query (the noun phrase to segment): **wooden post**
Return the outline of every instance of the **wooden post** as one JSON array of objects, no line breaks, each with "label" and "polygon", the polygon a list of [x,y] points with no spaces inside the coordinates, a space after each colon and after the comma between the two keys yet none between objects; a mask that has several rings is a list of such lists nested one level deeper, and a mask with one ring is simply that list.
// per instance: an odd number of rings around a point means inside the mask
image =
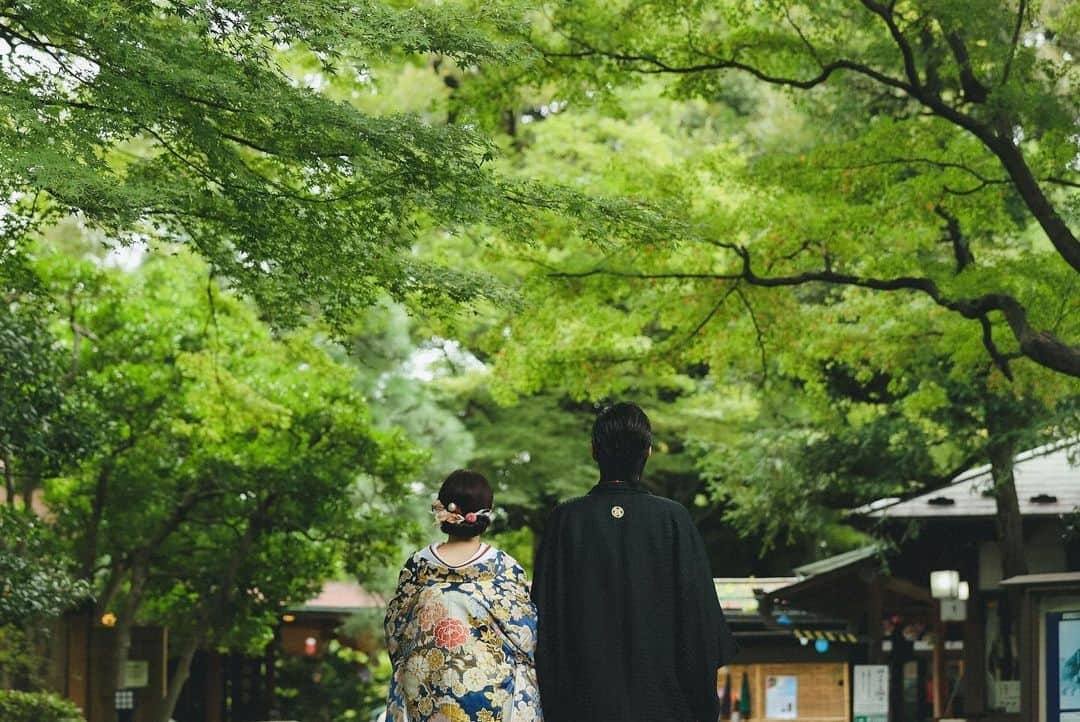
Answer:
[{"label": "wooden post", "polygon": [[90,701],[89,672],[89,654],[91,617],[87,614],[78,613],[69,615],[66,619],[67,634],[66,639],[66,655],[67,664],[65,690],[67,697],[82,709],[88,720],[93,718]]},{"label": "wooden post", "polygon": [[270,719],[271,711],[276,709],[275,691],[276,685],[275,652],[276,640],[276,633],[274,639],[265,649],[264,664],[265,665],[263,683],[264,685],[262,705],[262,713],[266,719]]},{"label": "wooden post", "polygon": [[936,601],[931,605],[934,616],[933,626],[935,638],[935,642],[932,654],[932,669],[933,715],[935,719],[939,719],[944,715],[945,675],[945,626],[941,620],[940,602]]},{"label": "wooden post", "polygon": [[205,695],[206,713],[207,717],[206,722],[223,722],[224,700],[224,670],[220,653],[209,650],[206,654]]},{"label": "wooden post", "polygon": [[1037,687],[1038,671],[1041,665],[1039,656],[1037,627],[1038,617],[1030,589],[1023,589],[1020,618],[1020,628],[1017,632],[1019,641],[1021,678],[1020,719],[1026,722],[1037,722],[1039,714],[1039,697]]},{"label": "wooden post", "polygon": [[882,648],[884,611],[883,606],[883,594],[880,575],[875,574],[869,583],[867,611],[867,630],[870,648],[867,657],[869,664],[882,664],[887,663],[886,656]]},{"label": "wooden post", "polygon": [[[845,703],[844,718],[845,722],[852,722],[852,710],[853,694],[851,676],[851,666],[848,662],[843,665],[843,678]],[[882,625],[878,624],[879,629]]]},{"label": "wooden post", "polygon": [[984,601],[980,594],[968,600],[967,619],[964,625],[964,717],[975,717],[984,714],[986,709],[986,698],[985,621],[982,606]]}]

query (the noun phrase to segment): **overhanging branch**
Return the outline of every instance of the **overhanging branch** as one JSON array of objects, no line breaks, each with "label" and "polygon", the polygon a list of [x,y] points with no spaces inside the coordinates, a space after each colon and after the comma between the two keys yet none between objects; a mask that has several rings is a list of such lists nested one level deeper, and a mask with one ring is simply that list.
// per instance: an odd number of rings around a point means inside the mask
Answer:
[{"label": "overhanging branch", "polygon": [[[553,272],[548,275],[553,278],[580,278],[604,276],[641,280],[680,280],[741,281],[754,286],[769,288],[791,287],[814,283],[865,288],[884,292],[913,291],[923,294],[940,306],[982,324],[990,313],[1001,312],[1019,346],[1020,354],[1045,367],[1080,379],[1080,348],[1066,344],[1049,331],[1039,331],[1030,325],[1025,307],[1014,297],[1004,293],[992,293],[970,298],[955,298],[947,295],[933,279],[916,276],[885,278],[866,277],[827,270],[811,271],[786,276],[760,276],[753,270],[749,251],[740,245],[720,244],[735,251],[741,259],[741,270],[733,273],[684,272],[677,271],[654,273],[598,268],[577,272]],[[995,364],[1008,358],[994,346]]]},{"label": "overhanging branch", "polygon": [[821,65],[818,74],[804,79],[777,76],[733,57],[716,59],[709,62],[686,65],[674,65],[653,54],[621,52],[597,48],[578,38],[570,38],[572,42],[585,50],[564,52],[546,52],[545,56],[551,58],[580,59],[592,57],[604,58],[628,65],[634,72],[649,74],[687,74],[732,69],[748,73],[767,83],[803,89],[809,89],[825,83],[837,71],[845,70],[866,76],[878,82],[906,92],[915,92],[914,88],[904,81],[881,72],[868,65],[845,59],[839,59]]}]

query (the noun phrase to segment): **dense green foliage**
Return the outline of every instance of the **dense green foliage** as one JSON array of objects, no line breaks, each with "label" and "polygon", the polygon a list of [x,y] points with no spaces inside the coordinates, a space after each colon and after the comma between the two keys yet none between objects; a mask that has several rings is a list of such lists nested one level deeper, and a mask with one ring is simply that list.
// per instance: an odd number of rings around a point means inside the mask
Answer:
[{"label": "dense green foliage", "polygon": [[[576,235],[573,222],[552,221],[528,245],[495,235],[482,263],[502,260],[521,281],[525,309],[495,321],[476,338],[494,362],[499,398],[546,391],[593,399],[660,392],[711,412],[720,423],[700,428],[697,469],[713,480],[713,496],[731,503],[725,514],[745,530],[777,535],[832,523],[836,510],[935,484],[1002,447],[1020,448],[1076,432],[1077,274],[1069,262],[1077,176],[1074,117],[1051,109],[1068,107],[1077,92],[1074,11],[1051,3],[1021,8],[1016,41],[1001,2],[986,0],[979,11],[957,5],[852,3],[848,10],[798,3],[723,3],[677,8],[670,3],[560,3],[533,25],[533,39],[548,60],[516,71],[531,80],[503,99],[528,106],[505,167],[532,179],[568,181],[596,193],[634,197],[681,221],[659,242],[613,237],[598,245]],[[965,97],[966,70],[955,61],[964,44],[978,48],[983,83],[1005,72],[983,57],[1016,57],[1009,78],[996,77],[986,98]],[[893,88],[882,77],[909,73],[897,43],[913,43],[917,80]],[[472,93],[483,94],[507,77],[496,71]],[[1035,168],[1035,189],[1024,178],[1023,168]]]},{"label": "dense green foliage", "polygon": [[[52,299],[37,320],[43,331],[51,326],[66,362],[51,384],[78,397],[92,416],[98,433],[81,458],[42,480],[55,531],[75,558],[82,578],[94,584],[98,611],[116,614],[116,646],[104,669],[121,669],[135,623],[168,624],[181,662],[172,690],[179,691],[194,651],[211,644],[240,650],[262,649],[271,637],[283,605],[307,601],[325,579],[347,572],[367,579],[396,561],[398,541],[409,528],[409,520],[392,513],[408,491],[407,484],[423,456],[397,429],[375,429],[354,367],[335,359],[337,348],[316,328],[275,335],[246,302],[220,287],[206,263],[182,253],[156,255],[129,272],[59,254],[42,254],[34,267],[40,276],[39,293]],[[22,613],[59,611],[48,596],[28,602],[23,598],[48,581],[49,557],[36,547],[24,557],[12,604]],[[171,696],[157,716],[167,720]],[[28,534],[44,524],[25,520]]]},{"label": "dense green foliage", "polygon": [[63,380],[67,373],[70,360],[60,349],[53,334],[41,327],[42,300],[24,288],[18,303],[0,306],[0,415],[6,422],[0,430],[0,463],[4,478],[4,498],[10,501],[36,487],[42,477],[56,471],[83,451],[93,436],[93,429],[79,394],[65,394]]},{"label": "dense green foliage", "polygon": [[49,634],[49,621],[88,599],[92,590],[86,580],[74,579],[70,572],[70,559],[53,529],[28,509],[9,504],[0,506],[0,690],[12,686],[33,690],[42,683],[46,662],[42,655],[42,646]]},{"label": "dense green foliage", "polygon": [[297,657],[278,659],[276,663],[276,696],[282,717],[310,722],[368,722],[370,718],[367,712],[382,707],[386,702],[391,674],[390,657],[383,651],[372,655],[343,646],[338,641],[330,641],[326,654],[321,657]]},{"label": "dense green foliage", "polygon": [[[485,219],[489,204],[465,202],[465,196],[495,197],[500,190],[481,166],[491,151],[484,137],[461,127],[434,125],[411,113],[371,114],[319,91],[322,74],[334,73],[363,86],[368,68],[401,48],[411,53],[434,52],[467,63],[503,57],[507,51],[483,31],[508,21],[499,12],[477,7],[395,9],[386,3],[365,2],[345,10],[332,1],[313,0],[268,6],[257,1],[214,4],[57,1],[6,4],[0,10],[0,105],[6,122],[0,126],[0,196],[18,198],[2,229],[8,241],[70,212],[108,232],[113,242],[132,243],[152,234],[191,245],[281,321],[295,321],[308,302],[317,301],[330,317],[341,320],[385,292],[435,303],[448,297],[473,297],[484,289],[473,282],[432,268],[407,253],[421,214],[445,222]],[[289,76],[277,51],[291,47],[308,65]]]},{"label": "dense green foliage", "polygon": [[53,694],[0,690],[0,718],[7,722],[83,722],[83,716],[74,704]]},{"label": "dense green foliage", "polygon": [[10,625],[18,627],[31,622],[40,622],[61,613],[88,595],[89,589],[85,581],[72,579],[68,571],[69,561],[45,523],[28,510],[4,506],[0,510],[0,628]]}]

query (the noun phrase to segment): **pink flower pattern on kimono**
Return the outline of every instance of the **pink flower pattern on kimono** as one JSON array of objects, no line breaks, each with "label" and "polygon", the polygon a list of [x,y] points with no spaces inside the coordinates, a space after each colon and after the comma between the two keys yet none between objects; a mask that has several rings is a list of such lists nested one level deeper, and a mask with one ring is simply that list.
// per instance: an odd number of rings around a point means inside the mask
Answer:
[{"label": "pink flower pattern on kimono", "polygon": [[451,568],[420,552],[409,559],[401,573],[396,594],[389,604],[385,622],[387,641],[394,670],[387,708],[387,722],[539,722],[542,718],[533,660],[536,620],[524,571],[511,557],[498,550],[465,568]]}]

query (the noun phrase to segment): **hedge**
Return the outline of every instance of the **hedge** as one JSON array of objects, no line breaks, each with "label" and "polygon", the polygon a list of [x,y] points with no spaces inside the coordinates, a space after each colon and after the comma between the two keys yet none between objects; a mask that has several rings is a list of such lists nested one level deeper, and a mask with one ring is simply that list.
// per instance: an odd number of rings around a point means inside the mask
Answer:
[{"label": "hedge", "polygon": [[0,689],[0,719],[4,722],[86,722],[80,711],[73,703],[54,694],[20,692]]}]

